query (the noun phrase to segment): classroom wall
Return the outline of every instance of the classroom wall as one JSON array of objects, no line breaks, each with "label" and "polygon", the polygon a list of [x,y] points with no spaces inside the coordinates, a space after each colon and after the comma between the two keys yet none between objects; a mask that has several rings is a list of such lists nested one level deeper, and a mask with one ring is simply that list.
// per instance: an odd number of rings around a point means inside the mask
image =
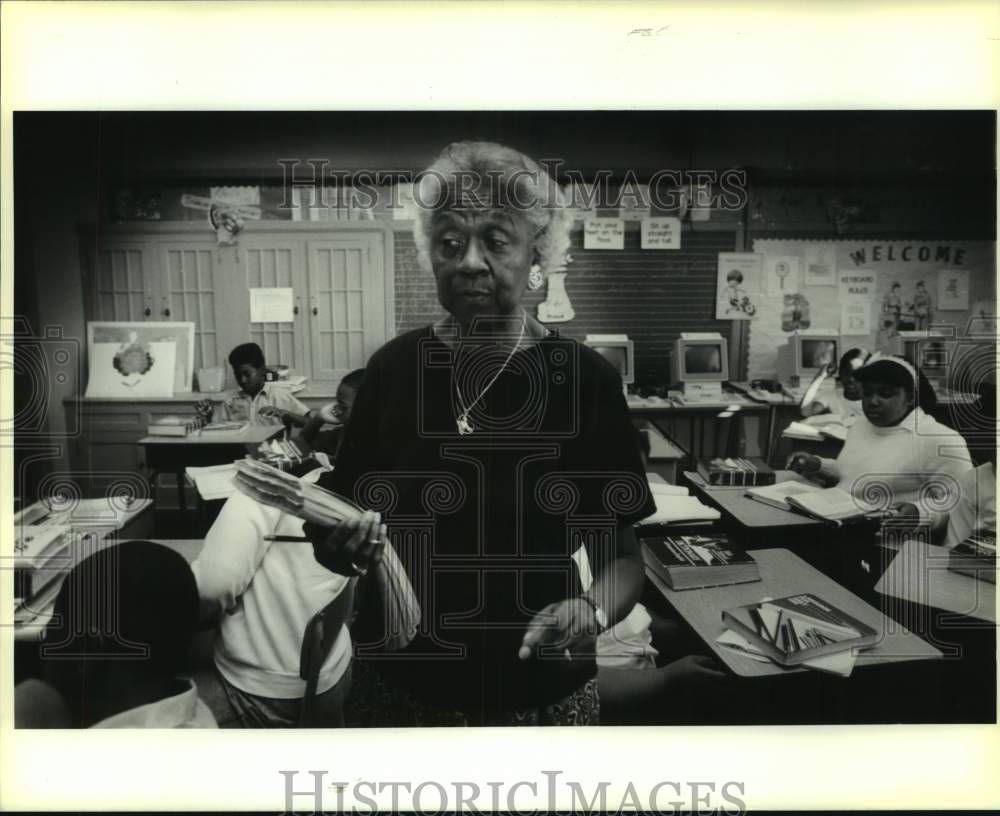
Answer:
[{"label": "classroom wall", "polygon": [[[565,287],[576,316],[570,322],[551,325],[563,335],[582,341],[587,333],[627,334],[634,343],[637,382],[667,385],[671,345],[681,332],[718,331],[728,338],[732,322],[715,320],[716,253],[734,250],[736,238],[734,231],[684,232],[680,250],[641,250],[638,228],[626,229],[624,250],[583,250],[583,230],[578,228],[571,235],[570,255],[574,261],[568,266]],[[441,316],[432,275],[419,269],[412,235],[408,232],[395,232],[397,332],[403,332],[429,324]],[[528,291],[523,302],[531,315],[545,298],[545,287],[535,292]]]},{"label": "classroom wall", "polygon": [[[15,254],[26,266],[15,268],[15,275],[34,275],[34,288],[16,288],[14,309],[3,313],[30,316],[34,335],[43,337],[49,327],[77,345],[80,355],[85,351],[85,327],[78,228],[81,223],[96,223],[100,209],[100,162],[96,124],[91,115],[66,114],[59,129],[41,129],[28,139],[15,140],[14,184],[18,192],[15,210],[14,243],[22,246]],[[39,456],[53,458],[52,470],[69,471],[69,448],[76,422],[67,422],[62,399],[80,393],[86,384],[77,381],[76,372],[81,367],[71,363],[62,369],[68,375],[62,380],[46,371],[34,381],[47,392],[41,403],[47,406],[42,422],[52,438],[18,438],[18,447],[40,445]],[[24,249],[31,255],[31,263],[25,262]],[[35,296],[35,303],[17,301]]]},{"label": "classroom wall", "polygon": [[[972,305],[977,301],[996,302],[995,273],[995,247],[994,243],[940,240],[886,241],[866,239],[846,239],[833,242],[758,239],[753,242],[753,251],[763,255],[765,272],[756,319],[750,323],[748,370],[751,377],[775,377],[778,347],[786,343],[792,333],[782,328],[784,295],[767,293],[767,270],[776,257],[799,260],[798,281],[785,280],[786,288],[808,299],[811,328],[841,332],[841,307],[844,297],[837,280],[841,274],[874,272],[876,288],[867,302],[870,333],[842,336],[842,346],[888,350],[885,333],[878,333],[883,300],[894,283],[899,283],[903,302],[911,303],[917,281],[923,281],[934,305],[932,324],[959,337],[965,335]],[[942,311],[937,285],[939,272],[950,269],[969,272],[969,309]],[[830,285],[805,285],[804,264],[808,253],[820,257],[825,250],[831,250],[837,272]]]}]

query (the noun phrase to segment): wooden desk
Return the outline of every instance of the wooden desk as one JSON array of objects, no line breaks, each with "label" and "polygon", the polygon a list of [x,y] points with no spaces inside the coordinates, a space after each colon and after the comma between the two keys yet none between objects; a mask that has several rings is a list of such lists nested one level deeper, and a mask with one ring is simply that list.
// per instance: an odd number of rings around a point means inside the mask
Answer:
[{"label": "wooden desk", "polygon": [[[633,417],[645,418],[659,430],[666,438],[682,445],[672,424],[678,419],[690,424],[690,453],[696,458],[706,458],[705,432],[706,421],[710,419],[713,430],[719,426],[719,421],[725,421],[729,423],[724,442],[720,447],[717,437],[712,446],[711,455],[740,455],[734,439],[739,429],[744,429],[744,419],[751,417],[763,419],[770,409],[768,404],[751,400],[738,393],[726,393],[722,402],[714,403],[677,403],[666,399],[654,402],[630,396],[627,402],[630,413]],[[766,449],[766,441],[762,438],[757,441],[763,456]],[[729,416],[719,417],[730,410],[734,409]],[[761,422],[761,428],[765,426],[767,422]]]},{"label": "wooden desk", "polygon": [[[818,530],[827,527],[824,523],[801,514],[775,508],[744,496],[747,487],[731,487],[709,486],[697,472],[685,471],[684,475],[690,483],[695,494],[719,510],[742,527],[760,530],[775,528],[800,528]],[[805,482],[806,480],[791,471],[778,470],[775,475],[778,482],[793,481]]]},{"label": "wooden desk", "polygon": [[760,662],[718,645],[715,640],[724,630],[720,614],[725,609],[760,601],[765,597],[778,598],[809,591],[836,606],[884,634],[882,640],[876,645],[859,653],[855,668],[914,660],[935,660],[943,657],[940,651],[909,632],[787,550],[779,549],[764,549],[753,552],[761,573],[761,582],[730,586],[676,591],[672,590],[647,566],[646,574],[668,602],[694,630],[711,650],[728,668],[741,677],[762,677],[806,672],[803,667],[786,668],[772,662]]},{"label": "wooden desk", "polygon": [[875,587],[875,591],[886,598],[889,605],[893,599],[903,600],[992,624],[996,624],[996,585],[947,570],[948,548],[931,545],[924,541],[909,541],[902,545]]},{"label": "wooden desk", "polygon": [[225,464],[242,458],[251,450],[263,442],[284,432],[282,425],[260,425],[248,424],[238,431],[201,431],[185,437],[145,436],[137,443],[144,447],[146,465],[149,472],[151,494],[155,489],[155,482],[158,472],[170,472],[176,475],[179,507],[182,511],[186,510],[184,469],[189,466],[207,466]]}]

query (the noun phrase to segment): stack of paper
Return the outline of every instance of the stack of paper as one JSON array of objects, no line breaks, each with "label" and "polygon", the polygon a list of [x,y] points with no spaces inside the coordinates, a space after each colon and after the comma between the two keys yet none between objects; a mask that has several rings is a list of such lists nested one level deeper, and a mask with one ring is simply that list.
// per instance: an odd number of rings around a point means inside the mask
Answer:
[{"label": "stack of paper", "polygon": [[185,471],[187,475],[194,483],[202,499],[208,501],[228,498],[237,491],[234,481],[236,470],[234,463],[209,467],[187,467]]},{"label": "stack of paper", "polygon": [[[235,463],[236,472],[235,483],[238,490],[260,503],[277,508],[289,514],[324,527],[334,528],[341,521],[360,517],[363,511],[354,503],[339,495],[258,461],[245,459]],[[382,559],[373,577],[379,582],[379,594],[389,625],[389,650],[403,649],[415,636],[421,613],[420,607],[406,571],[390,543],[386,542],[382,551]]]},{"label": "stack of paper", "polygon": [[270,383],[271,388],[279,387],[287,390],[293,394],[305,389],[307,377],[303,376],[294,376],[284,379],[275,380]]}]

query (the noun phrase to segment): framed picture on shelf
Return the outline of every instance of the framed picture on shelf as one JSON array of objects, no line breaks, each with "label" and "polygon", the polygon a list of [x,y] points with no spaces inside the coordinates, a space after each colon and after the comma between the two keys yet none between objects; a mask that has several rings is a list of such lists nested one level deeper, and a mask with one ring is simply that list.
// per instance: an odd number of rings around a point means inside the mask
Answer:
[{"label": "framed picture on shelf", "polygon": [[88,383],[86,393],[87,397],[162,397],[192,391],[194,352],[194,322],[89,322],[87,335],[88,363]]}]

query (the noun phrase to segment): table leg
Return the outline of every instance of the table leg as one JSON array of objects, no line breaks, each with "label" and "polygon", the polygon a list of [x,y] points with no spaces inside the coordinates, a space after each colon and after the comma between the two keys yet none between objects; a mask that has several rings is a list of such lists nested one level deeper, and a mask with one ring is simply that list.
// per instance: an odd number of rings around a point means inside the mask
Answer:
[{"label": "table leg", "polygon": [[774,451],[774,445],[775,443],[774,436],[777,414],[777,409],[774,404],[770,404],[768,411],[768,421],[766,443],[766,463],[770,465]]}]

